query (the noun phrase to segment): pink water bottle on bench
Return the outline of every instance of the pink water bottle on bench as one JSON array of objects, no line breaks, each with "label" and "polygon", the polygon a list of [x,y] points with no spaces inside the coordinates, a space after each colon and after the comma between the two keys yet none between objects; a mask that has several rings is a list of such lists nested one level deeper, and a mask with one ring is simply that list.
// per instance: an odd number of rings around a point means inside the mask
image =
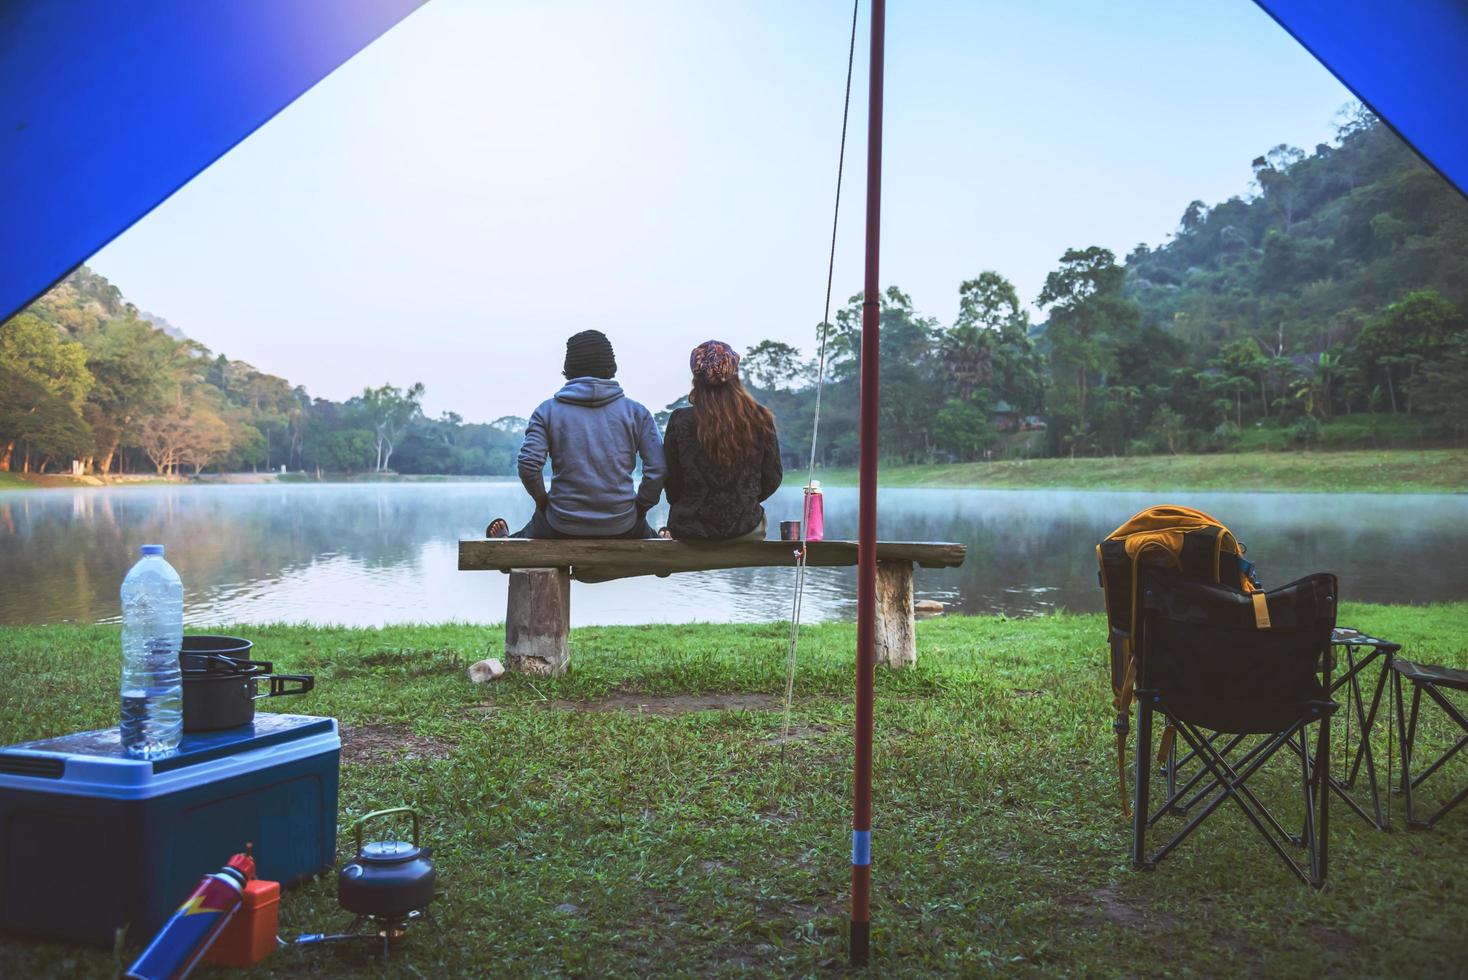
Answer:
[{"label": "pink water bottle on bench", "polygon": [[819,481],[812,481],[810,485],[804,489],[805,498],[804,517],[807,541],[821,541],[824,537],[823,498]]}]

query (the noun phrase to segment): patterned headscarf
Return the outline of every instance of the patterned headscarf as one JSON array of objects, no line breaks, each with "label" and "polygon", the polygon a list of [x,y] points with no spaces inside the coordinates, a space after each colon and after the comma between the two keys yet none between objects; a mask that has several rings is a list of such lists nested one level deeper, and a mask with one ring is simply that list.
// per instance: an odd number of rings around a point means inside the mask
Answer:
[{"label": "patterned headscarf", "polygon": [[695,347],[690,356],[690,368],[696,381],[709,386],[717,386],[726,384],[737,375],[740,356],[734,349],[727,344],[716,340],[709,340]]}]

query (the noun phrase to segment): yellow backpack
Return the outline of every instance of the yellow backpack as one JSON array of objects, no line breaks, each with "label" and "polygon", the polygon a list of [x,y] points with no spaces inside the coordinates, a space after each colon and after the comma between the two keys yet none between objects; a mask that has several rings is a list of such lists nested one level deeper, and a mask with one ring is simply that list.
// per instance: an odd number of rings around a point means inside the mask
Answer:
[{"label": "yellow backpack", "polygon": [[[1245,548],[1221,522],[1200,510],[1174,505],[1159,505],[1142,510],[1119,527],[1097,546],[1100,582],[1104,592],[1109,628],[1111,672],[1120,793],[1124,812],[1130,814],[1126,781],[1126,743],[1138,664],[1134,647],[1139,615],[1138,584],[1142,568],[1167,569],[1191,580],[1214,582],[1254,594],[1255,617],[1260,628],[1269,628],[1268,611],[1251,562],[1244,559]],[[1159,757],[1164,759],[1170,746],[1172,726],[1163,733]]]}]

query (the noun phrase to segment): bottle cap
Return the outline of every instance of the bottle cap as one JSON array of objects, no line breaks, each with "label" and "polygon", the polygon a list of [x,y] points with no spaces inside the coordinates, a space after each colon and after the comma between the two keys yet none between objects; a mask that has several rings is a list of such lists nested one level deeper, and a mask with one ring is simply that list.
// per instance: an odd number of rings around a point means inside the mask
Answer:
[{"label": "bottle cap", "polygon": [[821,485],[820,481],[816,480],[812,480],[809,489],[813,492],[819,492],[821,489]]},{"label": "bottle cap", "polygon": [[144,556],[163,556],[165,552],[164,546],[159,544],[143,544],[140,549],[140,553]]}]

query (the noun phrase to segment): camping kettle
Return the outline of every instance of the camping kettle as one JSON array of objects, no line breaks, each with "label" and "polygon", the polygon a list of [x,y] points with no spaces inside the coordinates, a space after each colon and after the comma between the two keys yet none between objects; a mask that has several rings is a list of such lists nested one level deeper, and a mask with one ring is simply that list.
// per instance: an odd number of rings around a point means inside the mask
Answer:
[{"label": "camping kettle", "polygon": [[[419,816],[411,807],[399,807],[367,813],[355,822],[356,857],[339,873],[338,886],[339,902],[345,910],[358,915],[390,920],[405,918],[412,912],[421,911],[434,897],[436,874],[429,857],[432,849],[420,845]],[[363,824],[375,819],[401,813],[412,815],[412,842],[385,840],[363,844]]]}]

